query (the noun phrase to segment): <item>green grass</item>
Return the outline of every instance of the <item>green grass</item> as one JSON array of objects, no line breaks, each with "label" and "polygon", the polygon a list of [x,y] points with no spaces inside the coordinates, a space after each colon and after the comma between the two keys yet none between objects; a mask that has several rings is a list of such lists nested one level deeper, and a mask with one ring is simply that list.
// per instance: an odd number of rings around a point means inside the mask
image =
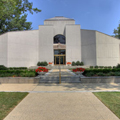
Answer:
[{"label": "green grass", "polygon": [[24,93],[14,92],[0,92],[0,120],[3,120],[14,108],[28,93]]},{"label": "green grass", "polygon": [[93,94],[97,97],[98,97],[98,99],[102,101],[119,119],[120,117],[120,92],[97,92]]}]

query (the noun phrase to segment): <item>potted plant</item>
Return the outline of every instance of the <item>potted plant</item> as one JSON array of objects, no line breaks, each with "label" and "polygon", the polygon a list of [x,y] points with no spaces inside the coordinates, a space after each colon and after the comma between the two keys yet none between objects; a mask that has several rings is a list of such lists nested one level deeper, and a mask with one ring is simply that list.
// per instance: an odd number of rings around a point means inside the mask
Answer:
[{"label": "potted plant", "polygon": [[73,73],[74,72],[79,75],[83,75],[81,74],[86,70],[83,68],[75,68],[77,69],[73,69]]},{"label": "potted plant", "polygon": [[52,66],[52,62],[47,63],[50,65],[48,66]]},{"label": "potted plant", "polygon": [[39,67],[34,71],[40,75],[44,75],[47,71],[48,73],[48,71],[49,70],[44,67]]},{"label": "potted plant", "polygon": [[67,62],[67,65],[70,66],[71,66],[71,62]]}]

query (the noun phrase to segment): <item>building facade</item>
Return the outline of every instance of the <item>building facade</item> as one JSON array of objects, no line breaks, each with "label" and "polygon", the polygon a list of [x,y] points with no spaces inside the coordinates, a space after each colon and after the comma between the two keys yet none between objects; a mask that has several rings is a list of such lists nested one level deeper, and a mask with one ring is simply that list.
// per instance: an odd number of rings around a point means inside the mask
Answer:
[{"label": "building facade", "polygon": [[0,65],[4,65],[8,67],[25,67],[36,66],[37,62],[39,61],[43,61],[52,62],[54,66],[55,65],[66,65],[67,62],[78,61],[83,61],[85,65],[92,66],[98,65],[99,66],[115,66],[119,63],[120,63],[120,40],[110,36],[97,31],[91,30],[84,30],[80,28],[80,25],[76,25],[74,19],[71,19],[63,17],[55,17],[53,18],[47,19],[44,21],[44,25],[40,25],[38,30],[19,31],[11,32],[6,33],[2,35],[0,35]]}]

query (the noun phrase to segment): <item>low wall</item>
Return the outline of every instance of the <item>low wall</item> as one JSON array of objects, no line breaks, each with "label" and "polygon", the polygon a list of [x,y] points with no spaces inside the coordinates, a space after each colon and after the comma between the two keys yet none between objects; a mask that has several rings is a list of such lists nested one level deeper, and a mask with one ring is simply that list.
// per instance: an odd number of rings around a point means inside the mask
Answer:
[{"label": "low wall", "polygon": [[[40,81],[40,78],[28,77],[0,77],[0,84],[31,84],[46,83],[51,83],[53,82],[49,82],[49,80],[46,82],[45,82],[41,79]],[[120,83],[120,76],[105,77],[86,77],[82,76],[84,77],[80,77],[80,81],[82,81],[79,83]],[[75,83],[77,82],[72,82],[75,80],[73,77],[73,81],[70,83]],[[65,82],[66,81],[67,84],[68,81],[67,80],[63,80]],[[57,82],[57,79],[56,80]],[[54,80],[53,81],[54,83]]]},{"label": "low wall", "polygon": [[83,83],[120,83],[120,76],[111,76],[109,77],[81,77],[80,79],[82,84]]},{"label": "low wall", "polygon": [[6,83],[4,84],[8,83],[9,85],[10,83],[13,84],[11,83],[16,84],[24,84],[24,83],[28,84],[32,84],[39,83],[39,81],[40,79],[32,77],[0,77],[0,84]]}]

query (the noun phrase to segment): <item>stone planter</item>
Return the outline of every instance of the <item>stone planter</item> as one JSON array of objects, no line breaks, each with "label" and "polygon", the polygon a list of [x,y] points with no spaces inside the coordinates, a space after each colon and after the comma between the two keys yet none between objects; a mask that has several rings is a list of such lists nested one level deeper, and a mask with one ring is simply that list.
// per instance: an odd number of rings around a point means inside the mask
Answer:
[{"label": "stone planter", "polygon": [[77,71],[76,74],[81,76],[83,72]]},{"label": "stone planter", "polygon": [[43,75],[47,72],[36,72],[40,75]]}]

